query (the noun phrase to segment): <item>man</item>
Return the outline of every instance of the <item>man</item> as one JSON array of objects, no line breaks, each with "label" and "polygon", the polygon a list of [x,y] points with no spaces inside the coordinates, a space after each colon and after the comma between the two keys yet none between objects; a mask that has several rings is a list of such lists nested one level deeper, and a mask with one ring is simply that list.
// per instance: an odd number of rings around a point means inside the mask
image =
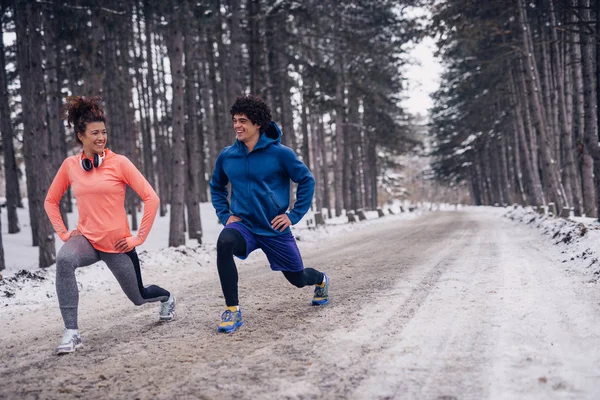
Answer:
[{"label": "man", "polygon": [[[238,298],[238,275],[233,256],[245,259],[253,251],[259,248],[266,254],[272,270],[282,272],[289,282],[299,288],[309,285],[315,285],[312,305],[323,305],[328,303],[329,280],[326,275],[312,268],[304,268],[298,248],[289,227],[298,222],[309,209],[314,191],[314,180],[308,168],[298,159],[293,150],[281,144],[281,131],[271,119],[270,109],[262,100],[254,96],[238,97],[230,110],[237,139],[233,145],[225,148],[218,157],[210,184],[212,202],[218,216],[224,227],[217,241],[217,266],[227,308],[218,327],[218,332],[232,333],[243,324]],[[297,199],[293,208],[288,212],[290,193],[290,180],[298,184]],[[231,202],[228,201],[227,183],[231,183]]]}]

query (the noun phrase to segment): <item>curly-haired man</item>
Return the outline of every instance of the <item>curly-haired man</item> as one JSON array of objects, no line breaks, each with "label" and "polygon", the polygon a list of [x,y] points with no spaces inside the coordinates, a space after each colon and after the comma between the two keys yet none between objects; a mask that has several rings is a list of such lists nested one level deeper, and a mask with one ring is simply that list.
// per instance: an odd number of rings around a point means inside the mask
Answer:
[{"label": "curly-haired man", "polygon": [[[324,274],[312,268],[304,268],[298,248],[289,227],[297,223],[309,209],[314,191],[314,179],[309,170],[297,157],[293,150],[281,144],[281,130],[271,119],[270,109],[262,100],[254,96],[244,96],[237,98],[230,111],[237,140],[233,145],[225,148],[218,157],[210,184],[212,202],[218,216],[224,227],[217,241],[217,267],[227,307],[218,326],[218,332],[233,332],[243,324],[238,298],[238,275],[233,256],[245,259],[253,251],[259,248],[266,254],[272,270],[282,272],[289,282],[299,288],[309,285],[315,285],[312,305],[323,305],[328,303],[329,278]],[[293,208],[288,211],[290,195],[290,180],[298,184],[296,201]],[[228,202],[227,183],[231,183],[231,196]]]}]

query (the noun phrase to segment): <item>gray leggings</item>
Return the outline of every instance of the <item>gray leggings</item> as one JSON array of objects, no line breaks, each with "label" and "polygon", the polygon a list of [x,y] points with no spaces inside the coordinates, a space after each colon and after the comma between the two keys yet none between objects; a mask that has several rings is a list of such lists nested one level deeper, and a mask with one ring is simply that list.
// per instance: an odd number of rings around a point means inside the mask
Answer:
[{"label": "gray leggings", "polygon": [[135,249],[127,253],[107,253],[96,250],[84,236],[78,235],[70,238],[59,250],[56,263],[56,288],[60,309],[66,329],[78,329],[78,309],[79,293],[75,276],[76,268],[90,265],[99,261],[104,261],[115,277],[126,295],[136,306],[150,302],[165,301],[171,296],[169,292],[155,285],[143,286],[139,262]]}]

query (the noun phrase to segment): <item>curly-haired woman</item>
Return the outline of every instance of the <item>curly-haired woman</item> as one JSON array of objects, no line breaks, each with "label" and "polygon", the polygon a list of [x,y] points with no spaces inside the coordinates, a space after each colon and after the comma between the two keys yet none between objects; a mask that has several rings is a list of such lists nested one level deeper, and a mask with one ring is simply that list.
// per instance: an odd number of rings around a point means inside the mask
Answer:
[{"label": "curly-haired woman", "polygon": [[[271,119],[270,109],[262,100],[254,96],[238,97],[230,110],[237,139],[233,145],[225,148],[218,157],[210,184],[212,202],[218,216],[224,227],[217,240],[217,267],[227,307],[218,326],[218,332],[234,332],[243,322],[238,300],[238,275],[233,256],[244,259],[253,251],[259,248],[266,254],[272,270],[281,271],[289,282],[299,288],[310,285],[315,285],[312,305],[325,305],[328,301],[329,278],[324,274],[312,268],[304,268],[300,253],[289,227],[299,221],[309,209],[314,191],[314,179],[306,165],[299,160],[293,150],[281,144],[281,131]],[[290,180],[298,184],[296,202],[288,213],[290,194]],[[231,202],[228,201],[227,183],[231,183]]]},{"label": "curly-haired woman", "polygon": [[[168,291],[156,285],[143,286],[139,260],[135,248],[144,242],[152,226],[159,204],[159,198],[146,179],[129,159],[106,148],[107,140],[106,119],[98,97],[87,98],[76,96],[69,98],[65,110],[68,126],[73,127],[77,142],[83,146],[81,152],[64,160],[49,189],[45,202],[45,210],[56,232],[65,243],[58,252],[56,264],[56,290],[65,329],[61,343],[56,349],[57,354],[69,353],[80,347],[82,343],[78,328],[78,304],[79,296],[75,273],[76,268],[90,265],[99,261],[104,261],[115,277],[128,298],[136,305],[160,301],[159,321],[171,321],[175,315],[175,297]],[[144,213],[136,237],[131,234],[124,205],[126,186],[130,186],[140,197],[144,203]],[[79,217],[78,224],[75,230],[68,232],[62,220],[59,205],[61,198],[70,185],[76,198]]]}]

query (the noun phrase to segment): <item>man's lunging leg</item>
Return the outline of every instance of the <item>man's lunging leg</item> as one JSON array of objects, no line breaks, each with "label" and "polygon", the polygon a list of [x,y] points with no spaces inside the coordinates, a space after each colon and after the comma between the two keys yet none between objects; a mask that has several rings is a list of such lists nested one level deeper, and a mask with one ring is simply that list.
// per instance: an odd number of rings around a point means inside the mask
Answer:
[{"label": "man's lunging leg", "polygon": [[234,260],[234,255],[242,256],[246,256],[246,241],[240,232],[235,229],[230,229],[224,228],[217,241],[217,266],[222,289],[224,295],[227,308],[222,317],[222,321],[218,326],[218,331],[227,333],[232,332],[242,325],[242,316],[239,308],[238,289],[238,275],[236,266]]},{"label": "man's lunging leg", "polygon": [[287,280],[296,287],[301,288],[310,285],[315,285],[314,295],[312,301],[312,305],[318,306],[327,304],[329,301],[328,291],[329,287],[329,278],[323,273],[311,268],[305,268],[301,271],[282,271]]}]

